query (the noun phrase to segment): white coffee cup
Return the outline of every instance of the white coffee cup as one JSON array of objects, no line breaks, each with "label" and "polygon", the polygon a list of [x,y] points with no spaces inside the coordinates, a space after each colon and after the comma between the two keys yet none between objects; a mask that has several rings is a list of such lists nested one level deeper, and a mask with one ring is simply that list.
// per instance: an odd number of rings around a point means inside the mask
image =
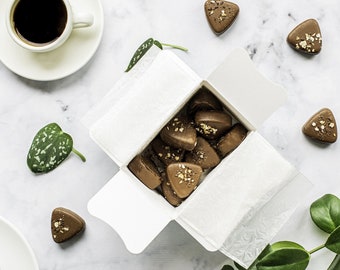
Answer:
[{"label": "white coffee cup", "polygon": [[92,26],[94,20],[93,15],[89,13],[76,13],[72,8],[68,0],[11,0],[7,9],[6,18],[6,24],[8,33],[17,44],[26,49],[33,52],[45,52],[53,50],[62,45],[69,37],[75,28],[80,28]]}]

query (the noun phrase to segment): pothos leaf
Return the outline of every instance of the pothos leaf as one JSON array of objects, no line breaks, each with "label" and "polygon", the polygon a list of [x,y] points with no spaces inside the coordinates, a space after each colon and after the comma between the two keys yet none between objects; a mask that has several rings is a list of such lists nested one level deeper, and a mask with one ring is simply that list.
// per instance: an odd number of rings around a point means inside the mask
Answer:
[{"label": "pothos leaf", "polygon": [[149,38],[140,45],[130,61],[128,66],[125,72],[127,72],[133,68],[136,64],[152,46],[154,43],[154,42],[153,38]]},{"label": "pothos leaf", "polygon": [[161,49],[162,51],[163,47],[162,45],[158,40],[154,40],[154,45],[155,45]]},{"label": "pothos leaf", "polygon": [[338,254],[340,254],[340,226],[339,226],[330,234],[325,244],[326,248],[327,248],[332,251]]},{"label": "pothos leaf", "polygon": [[140,45],[130,61],[128,66],[126,70],[124,71],[126,72],[130,71],[145,54],[153,45],[155,45],[162,50],[164,46],[167,46],[184,51],[188,51],[188,49],[184,47],[176,45],[170,44],[162,43],[157,40],[152,39],[154,38],[149,38]]},{"label": "pothos leaf", "polygon": [[317,200],[311,205],[310,210],[311,217],[315,224],[322,230],[330,234],[336,228],[340,225],[340,199],[334,195],[330,194],[326,194]]},{"label": "pothos leaf", "polygon": [[220,270],[234,270],[234,268],[232,266],[228,265],[224,265],[222,269]]},{"label": "pothos leaf", "polygon": [[272,250],[265,256],[261,259],[259,261],[256,265],[256,270],[304,270],[307,268],[310,258],[310,254],[303,247],[296,243],[287,241],[286,241],[276,243],[271,246]]},{"label": "pothos leaf", "polygon": [[31,171],[35,173],[46,173],[54,169],[63,161],[67,158],[71,151],[75,150],[76,154],[80,156],[83,161],[86,159],[77,151],[73,147],[73,141],[72,137],[68,134],[63,132],[61,128],[55,123],[50,123],[38,131],[34,138],[28,153],[27,158],[27,164]]}]

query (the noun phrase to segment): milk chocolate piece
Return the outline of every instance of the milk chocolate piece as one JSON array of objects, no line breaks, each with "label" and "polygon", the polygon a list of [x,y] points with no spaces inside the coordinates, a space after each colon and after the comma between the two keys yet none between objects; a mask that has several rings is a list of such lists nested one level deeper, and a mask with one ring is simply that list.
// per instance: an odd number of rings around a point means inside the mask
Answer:
[{"label": "milk chocolate piece", "polygon": [[159,159],[166,165],[168,165],[175,162],[179,162],[183,159],[185,151],[182,149],[174,148],[164,143],[161,139],[157,137],[157,138],[153,140],[151,144],[154,151]]},{"label": "milk chocolate piece", "polygon": [[196,113],[195,118],[196,130],[204,137],[208,139],[216,139],[222,136],[227,130],[231,128],[232,124],[232,119],[230,115],[222,111],[200,111]]},{"label": "milk chocolate piece", "polygon": [[199,166],[194,164],[183,162],[178,163],[169,164],[166,170],[168,179],[170,183],[172,188],[177,195],[177,196],[181,198],[185,198],[189,196],[192,191],[196,188],[199,182],[200,178],[202,174],[202,168]]},{"label": "milk chocolate piece", "polygon": [[204,110],[222,110],[222,106],[220,102],[210,91],[203,87],[199,90],[198,91],[190,101],[188,106],[188,110],[191,114],[197,112],[195,111]]},{"label": "milk chocolate piece", "polygon": [[290,32],[287,38],[288,44],[294,49],[302,53],[311,54],[317,54],[321,51],[322,45],[322,38],[321,33],[318,22],[314,19],[308,19],[297,26]]},{"label": "milk chocolate piece", "polygon": [[51,217],[51,231],[53,240],[57,243],[61,243],[66,241],[85,230],[85,222],[79,215],[68,209],[60,207],[53,209]]},{"label": "milk chocolate piece", "polygon": [[216,152],[210,144],[204,139],[198,136],[197,140],[197,144],[195,148],[190,152],[186,154],[186,156],[185,161],[191,163],[198,165],[202,167],[202,169],[207,169],[212,168],[218,165],[220,161],[220,158]]},{"label": "milk chocolate piece", "polygon": [[183,199],[182,199],[176,195],[176,194],[172,188],[170,182],[168,181],[163,181],[162,184],[162,189],[164,198],[172,205],[174,206],[178,206],[182,203]]},{"label": "milk chocolate piece", "polygon": [[164,142],[173,147],[187,150],[191,150],[195,147],[196,143],[196,131],[191,123],[184,117],[179,116],[175,117],[161,130],[160,135],[161,138]]},{"label": "milk chocolate piece", "polygon": [[242,124],[236,123],[232,128],[225,136],[221,138],[217,145],[217,147],[219,151],[223,157],[238,147],[239,144],[243,141],[246,136],[247,132],[246,128],[241,125]]},{"label": "milk chocolate piece", "polygon": [[221,34],[229,28],[235,20],[239,12],[239,6],[234,3],[222,0],[207,0],[205,3],[204,7],[206,16],[211,27],[216,34]]},{"label": "milk chocolate piece", "polygon": [[303,133],[307,136],[313,139],[321,142],[330,143],[334,143],[337,139],[337,127],[335,119],[333,114],[331,110],[327,108],[323,108],[312,116],[304,125],[302,129]]},{"label": "milk chocolate piece", "polygon": [[156,167],[149,158],[146,157],[141,154],[139,154],[129,163],[128,167],[133,174],[144,184],[151,189],[154,189],[158,187],[161,183],[161,176]]}]

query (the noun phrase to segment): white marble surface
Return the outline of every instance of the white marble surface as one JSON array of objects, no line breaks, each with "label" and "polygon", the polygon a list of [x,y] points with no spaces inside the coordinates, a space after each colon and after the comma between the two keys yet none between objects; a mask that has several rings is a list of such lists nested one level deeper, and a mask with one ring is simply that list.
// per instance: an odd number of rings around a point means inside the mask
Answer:
[{"label": "white marble surface", "polygon": [[[82,116],[107,93],[112,85],[119,79],[138,45],[148,37],[153,37],[163,42],[178,44],[189,48],[189,52],[173,51],[202,77],[206,77],[234,47],[242,47],[248,51],[259,70],[270,79],[284,86],[288,93],[288,101],[265,122],[260,132],[283,156],[305,174],[314,185],[314,189],[290,221],[274,240],[293,240],[310,249],[322,243],[326,236],[313,226],[309,214],[309,204],[327,192],[340,195],[338,163],[340,159],[339,143],[323,146],[312,143],[303,136],[300,128],[312,114],[323,107],[329,107],[336,116],[340,116],[339,68],[340,50],[339,20],[340,6],[337,0],[322,1],[318,0],[283,1],[259,0],[252,1],[240,0],[235,1],[240,7],[240,13],[234,25],[221,36],[216,36],[209,27],[203,11],[203,1],[178,1],[132,0],[128,1],[102,0],[105,17],[105,27],[102,42],[92,60],[79,71],[64,79],[48,82],[31,81],[16,75],[0,63],[0,215],[12,222],[20,229],[32,246],[42,270],[53,269],[83,270],[92,269],[189,269],[199,270],[218,269],[227,261],[223,255],[206,251],[177,224],[171,223],[141,255],[132,255],[127,251],[118,235],[104,223],[89,215],[86,208],[87,202],[117,171],[117,167],[88,136],[88,132],[81,123]],[[83,163],[73,154],[56,170],[45,175],[34,176],[26,166],[26,155],[32,139],[38,129],[50,122],[58,122],[65,131],[72,135],[77,149],[87,157],[87,162]],[[54,244],[50,232],[50,213],[58,205],[69,208],[82,215],[88,224],[84,235],[64,245]],[[312,17],[319,21],[323,38],[323,48],[319,56],[305,57],[292,50],[285,41],[288,32],[300,22]],[[308,270],[326,269],[333,257],[331,252],[324,250],[313,255]]]}]

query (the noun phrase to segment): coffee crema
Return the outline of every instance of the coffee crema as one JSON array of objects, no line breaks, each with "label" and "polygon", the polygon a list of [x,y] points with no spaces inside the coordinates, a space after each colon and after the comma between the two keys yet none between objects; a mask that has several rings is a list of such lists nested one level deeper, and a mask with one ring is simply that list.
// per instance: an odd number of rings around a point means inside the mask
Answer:
[{"label": "coffee crema", "polygon": [[67,20],[67,8],[62,0],[20,0],[16,6],[13,13],[13,21],[15,30],[20,37],[22,39],[28,43],[32,43],[36,45],[45,45],[46,43],[50,43],[59,37],[63,32],[65,28]]}]

